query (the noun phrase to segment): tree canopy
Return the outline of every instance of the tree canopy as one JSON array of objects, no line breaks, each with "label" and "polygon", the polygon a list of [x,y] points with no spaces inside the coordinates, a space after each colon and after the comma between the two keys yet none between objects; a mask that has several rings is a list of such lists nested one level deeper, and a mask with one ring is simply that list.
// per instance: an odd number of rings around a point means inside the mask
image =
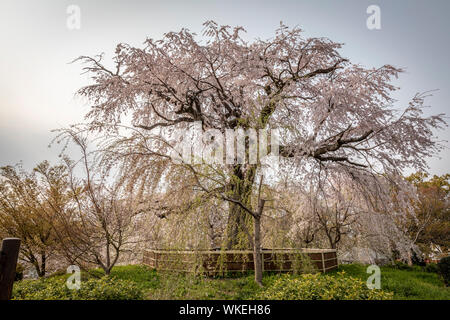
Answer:
[{"label": "tree canopy", "polygon": [[[230,201],[229,222],[229,247],[236,245],[235,239],[246,218],[244,207],[250,208],[256,204],[250,199],[254,193],[256,176],[263,173],[261,163],[211,164],[175,164],[167,154],[176,142],[170,134],[178,128],[188,129],[195,122],[201,122],[202,130],[215,129],[223,133],[228,129],[280,129],[280,171],[277,176],[288,175],[293,179],[312,179],[317,176],[326,175],[315,182],[326,181],[327,171],[346,176],[374,193],[380,192],[377,181],[382,177],[393,184],[405,169],[426,170],[426,158],[437,153],[441,148],[432,131],[447,126],[442,115],[424,116],[423,112],[426,94],[416,94],[406,107],[398,106],[391,93],[398,89],[391,83],[403,70],[390,65],[368,68],[352,63],[338,52],[342,45],[325,38],[307,38],[299,27],[291,28],[281,24],[271,39],[249,41],[243,40],[243,27],[220,26],[212,21],[206,21],[201,38],[187,29],[176,32],[167,32],[161,40],[146,39],[143,49],[119,43],[113,58],[114,68],[110,69],[103,63],[102,56],[78,58],[85,64],[84,69],[92,77],[93,83],[80,89],[78,93],[93,104],[86,116],[89,122],[87,130],[105,132],[108,137],[107,156],[110,163],[122,162],[122,168],[132,179],[132,183],[142,183],[143,188],[153,188],[177,171],[176,183],[169,183],[167,188],[195,187],[207,194]],[[128,134],[123,134],[125,126],[130,130]]]}]

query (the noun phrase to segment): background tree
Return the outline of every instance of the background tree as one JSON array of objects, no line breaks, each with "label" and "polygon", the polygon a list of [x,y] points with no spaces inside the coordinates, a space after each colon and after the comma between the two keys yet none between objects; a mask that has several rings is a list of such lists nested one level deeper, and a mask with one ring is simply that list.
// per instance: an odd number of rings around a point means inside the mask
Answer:
[{"label": "background tree", "polygon": [[[63,207],[67,201],[64,194],[64,180],[65,172],[63,167],[59,166],[51,167],[48,162],[43,161],[30,173],[25,172],[20,166],[16,167],[9,166],[0,168],[1,181],[0,186],[0,233],[4,236],[21,238],[20,258],[33,266],[39,278],[46,275],[49,259],[56,254],[58,246],[55,232],[49,219],[54,217],[53,211],[46,201],[44,195],[54,198],[57,205]],[[44,181],[38,173],[46,171],[48,180]]]},{"label": "background tree", "polygon": [[[138,227],[136,217],[139,212],[134,190],[125,188],[120,175],[115,175],[109,170],[100,166],[95,157],[95,153],[89,152],[86,137],[85,137],[69,129],[61,132],[56,140],[74,144],[80,149],[81,157],[77,162],[63,156],[63,162],[68,177],[67,181],[72,203],[70,210],[61,210],[54,204],[55,218],[51,221],[55,227],[57,239],[61,246],[63,254],[70,263],[79,265],[85,269],[93,265],[100,266],[108,276],[119,259],[120,255],[129,250],[131,245],[140,240],[137,234]],[[79,179],[76,174],[77,170],[81,171]],[[53,199],[47,198],[48,202],[53,204]]]},{"label": "background tree", "polygon": [[[392,197],[391,182],[381,176],[370,184],[364,186],[350,178],[343,176],[337,172],[324,171],[320,173],[311,180],[304,180],[296,186],[292,185],[290,191],[299,199],[295,201],[297,210],[293,212],[291,226],[288,236],[297,241],[321,248],[339,248],[339,254],[350,254],[355,250],[367,250],[385,260],[395,260],[394,254],[407,260],[414,246],[402,225],[407,218],[412,206],[407,204],[415,197],[414,189],[405,181],[399,178],[396,184],[401,192],[396,193],[397,198],[403,205],[396,205]],[[281,188],[279,193],[283,192]]]},{"label": "background tree", "polygon": [[429,177],[425,172],[418,172],[407,177],[407,180],[412,182],[417,188],[418,192],[418,198],[414,203],[414,214],[409,216],[408,222],[408,230],[411,237],[416,244],[418,244],[422,251],[427,254],[430,254],[432,244],[440,246],[444,252],[450,248],[450,222],[449,195],[450,187],[449,182],[450,174],[446,174],[438,176]]},{"label": "background tree", "polygon": [[317,223],[321,230],[325,235],[330,248],[336,249],[343,237],[351,232],[361,215],[366,206],[360,204],[357,191],[352,189],[351,181],[347,181],[347,185],[345,181],[341,181],[338,176],[338,179],[334,181],[330,179],[327,185],[323,183],[318,183],[319,188],[315,193],[310,194],[313,214],[316,218]]}]

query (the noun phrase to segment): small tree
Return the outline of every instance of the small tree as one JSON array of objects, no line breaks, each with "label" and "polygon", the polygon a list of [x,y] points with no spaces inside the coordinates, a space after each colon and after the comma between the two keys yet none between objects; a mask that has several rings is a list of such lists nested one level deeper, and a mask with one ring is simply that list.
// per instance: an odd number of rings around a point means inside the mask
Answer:
[{"label": "small tree", "polygon": [[[0,185],[0,235],[21,238],[20,258],[34,266],[38,277],[46,276],[48,260],[57,252],[58,245],[55,232],[49,219],[54,218],[54,212],[45,199],[45,194],[59,200],[54,203],[61,207],[66,206],[67,200],[64,196],[65,187],[65,172],[63,167],[59,166],[51,167],[48,162],[44,161],[36,167],[32,173],[27,173],[20,167],[7,166],[0,169],[1,180]],[[42,171],[48,172],[47,181],[39,178]]]},{"label": "small tree", "polygon": [[[130,249],[129,246],[140,240],[136,237],[135,218],[138,213],[134,190],[125,188],[120,175],[113,176],[108,168],[102,168],[95,159],[94,155],[88,151],[87,138],[71,130],[63,130],[59,136],[59,141],[64,140],[68,143],[72,142],[81,151],[81,157],[79,161],[73,161],[66,157],[62,158],[68,174],[68,186],[72,203],[70,210],[60,210],[55,207],[55,218],[53,222],[58,240],[61,245],[63,254],[71,263],[80,265],[85,269],[92,265],[96,265],[103,269],[108,276],[111,270],[118,261],[121,253]],[[76,178],[76,171],[79,164],[82,173],[81,178]]]},{"label": "small tree", "polygon": [[330,248],[335,249],[344,236],[354,231],[359,219],[363,218],[363,212],[370,208],[369,202],[365,201],[357,189],[357,186],[353,186],[351,180],[346,180],[339,177],[329,177],[326,182],[317,181],[315,192],[310,195],[311,207],[313,214],[316,218],[317,224],[327,239]]},{"label": "small tree", "polygon": [[407,177],[407,180],[412,182],[416,186],[418,193],[418,198],[414,202],[414,213],[408,216],[407,224],[408,232],[414,242],[418,244],[423,252],[429,254],[432,244],[441,246],[444,251],[450,247],[450,242],[449,233],[450,227],[449,198],[450,186],[449,182],[450,174],[439,176],[428,177],[428,173],[418,172]]}]

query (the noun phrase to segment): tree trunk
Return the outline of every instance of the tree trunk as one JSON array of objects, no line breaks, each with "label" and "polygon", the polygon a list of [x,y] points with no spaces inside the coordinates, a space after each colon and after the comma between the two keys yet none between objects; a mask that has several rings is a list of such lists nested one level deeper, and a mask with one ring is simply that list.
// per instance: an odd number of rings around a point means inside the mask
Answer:
[{"label": "tree trunk", "polygon": [[326,233],[329,243],[331,249],[335,249],[337,248],[337,244],[340,240],[341,237],[340,234],[336,234],[334,238],[331,233],[326,231]]},{"label": "tree trunk", "polygon": [[254,263],[255,277],[255,281],[258,285],[262,287],[262,269],[261,248],[260,230],[261,226],[261,217],[255,217],[254,220],[254,248],[253,253]]},{"label": "tree trunk", "polygon": [[411,248],[408,252],[407,257],[407,264],[410,266],[414,265],[413,264],[412,259]]},{"label": "tree trunk", "polygon": [[336,249],[336,241],[334,241],[334,240],[331,236],[327,234],[328,240],[329,240],[329,244],[331,249]]},{"label": "tree trunk", "polygon": [[[226,247],[229,250],[235,248],[244,249],[248,249],[252,247],[252,240],[248,230],[251,225],[251,216],[237,204],[229,204],[229,212],[227,224]],[[228,189],[234,199],[238,200],[249,208],[251,208],[251,197],[252,189],[255,177],[256,169],[256,165],[246,165],[246,171],[242,165],[235,165],[233,168],[233,172]]]},{"label": "tree trunk", "polygon": [[41,251],[41,269],[40,267],[41,275],[40,273],[39,277],[44,277],[46,273],[46,254],[44,250],[42,253]]},{"label": "tree trunk", "polygon": [[[108,275],[109,275],[111,267],[110,256],[110,245],[109,240],[107,240],[106,247],[106,265],[105,274]],[[107,235],[108,237],[108,234]]]},{"label": "tree trunk", "polygon": [[[230,204],[230,206],[227,224],[226,247],[228,250],[235,249],[252,249],[252,238],[249,239],[248,230],[251,225],[250,221],[251,217],[248,213],[239,206],[235,204]],[[243,203],[250,198],[244,197],[237,198]]]},{"label": "tree trunk", "polygon": [[261,247],[261,219],[264,206],[266,200],[259,199],[258,210],[253,218],[254,226],[254,235],[253,256],[254,262],[255,282],[262,288],[262,270]]}]

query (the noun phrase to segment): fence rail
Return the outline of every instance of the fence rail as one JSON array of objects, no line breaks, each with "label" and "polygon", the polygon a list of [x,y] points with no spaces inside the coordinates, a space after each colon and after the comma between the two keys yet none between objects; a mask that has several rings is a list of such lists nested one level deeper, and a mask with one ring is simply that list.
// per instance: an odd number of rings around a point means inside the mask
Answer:
[{"label": "fence rail", "polygon": [[[249,250],[200,250],[153,249],[144,251],[143,263],[158,270],[184,272],[204,272],[210,274],[214,274],[226,272],[246,272],[254,269],[253,258],[253,252]],[[335,249],[305,249],[283,248],[276,248],[272,249],[266,249],[261,252],[261,258],[264,271],[283,272],[288,272],[300,269],[305,263],[310,262],[319,272],[325,272],[333,270],[338,267],[337,253]]]}]

